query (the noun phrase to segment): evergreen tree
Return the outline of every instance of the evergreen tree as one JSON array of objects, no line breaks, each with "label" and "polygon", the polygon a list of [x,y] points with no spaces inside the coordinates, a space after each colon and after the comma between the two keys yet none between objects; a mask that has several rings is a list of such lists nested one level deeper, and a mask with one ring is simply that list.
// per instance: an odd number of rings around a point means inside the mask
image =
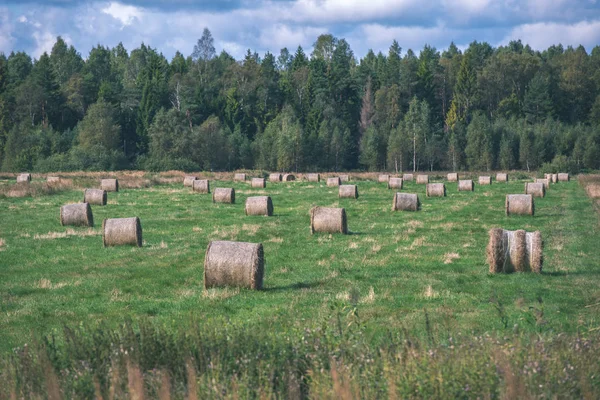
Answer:
[{"label": "evergreen tree", "polygon": [[473,116],[471,123],[467,126],[467,144],[465,150],[468,165],[471,170],[476,170],[487,171],[491,170],[493,166],[492,139],[492,135],[490,123],[486,116],[480,112],[476,112]]}]

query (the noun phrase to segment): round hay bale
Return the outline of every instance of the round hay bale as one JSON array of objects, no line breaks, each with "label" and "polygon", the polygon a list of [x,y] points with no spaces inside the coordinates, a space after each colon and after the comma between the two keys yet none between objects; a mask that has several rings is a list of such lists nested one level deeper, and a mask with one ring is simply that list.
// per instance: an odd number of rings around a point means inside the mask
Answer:
[{"label": "round hay bale", "polygon": [[448,183],[449,182],[457,182],[459,180],[458,175],[458,173],[449,173],[447,176]]},{"label": "round hay bale", "polygon": [[445,197],[446,195],[446,191],[445,184],[441,183],[432,183],[426,185],[426,196],[429,197]]},{"label": "round hay bale", "polygon": [[492,184],[492,180],[491,176],[479,176],[478,181],[480,186],[481,185],[490,185]]},{"label": "round hay bale", "polygon": [[340,186],[341,185],[341,181],[339,177],[332,177],[327,179],[327,186],[330,187]]},{"label": "round hay bale", "polygon": [[248,217],[248,215],[273,216],[273,205],[272,200],[270,196],[256,196],[254,197],[247,197],[245,205],[245,212]]},{"label": "round hay bale", "polygon": [[311,235],[316,232],[329,233],[338,233],[347,234],[347,220],[346,213],[344,208],[337,208],[315,207],[310,210],[310,221]]},{"label": "round hay bale", "polygon": [[266,187],[266,183],[264,178],[252,178],[251,183],[251,187],[254,188],[264,188]]},{"label": "round hay bale", "polygon": [[458,191],[474,191],[474,182],[471,180],[462,180],[458,181]]},{"label": "round hay bale", "polygon": [[234,181],[246,181],[246,174],[244,173],[238,173],[234,174]]},{"label": "round hay bale", "polygon": [[544,173],[544,179],[547,179],[549,183],[556,183],[556,181],[554,181],[553,176],[556,175],[557,177],[557,174],[546,173],[545,175]]},{"label": "round hay bale", "polygon": [[545,195],[545,187],[543,183],[535,183],[527,182],[529,183],[525,183],[525,194],[530,194],[534,196],[535,197],[542,197],[542,199]]},{"label": "round hay bale", "polygon": [[84,192],[84,200],[83,198],[84,203],[88,203],[91,205],[98,205],[103,206],[107,204],[107,191],[100,189],[85,189]]},{"label": "round hay bale", "polygon": [[417,194],[404,193],[396,192],[394,195],[392,210],[395,211],[418,211],[420,207],[420,202]]},{"label": "round hay bale", "polygon": [[255,243],[224,241],[210,241],[206,251],[204,263],[204,283],[205,289],[215,287],[229,286],[247,288],[255,290],[260,290],[263,284],[264,268],[264,257],[263,246],[259,243]]},{"label": "round hay bale", "polygon": [[350,178],[349,179],[349,175],[339,175],[340,181],[343,182],[349,182]]},{"label": "round hay bale", "polygon": [[32,177],[30,173],[25,173],[18,175],[16,179],[17,183],[28,183],[31,181]]},{"label": "round hay bale", "polygon": [[427,175],[417,175],[416,182],[418,184],[428,184],[429,182],[429,176]]},{"label": "round hay bale", "polygon": [[192,188],[193,192],[204,194],[209,194],[210,192],[210,184],[209,180],[198,180],[198,179],[193,181],[193,185]]},{"label": "round hay bale", "polygon": [[403,179],[401,178],[389,178],[388,183],[388,189],[394,189],[401,190],[403,187]]},{"label": "round hay bale", "polygon": [[79,203],[75,204],[71,204],[65,205],[60,208],[60,221],[62,226],[82,226],[93,227],[94,225],[93,216],[91,208],[89,203]]},{"label": "round hay bale", "polygon": [[127,218],[104,219],[102,226],[103,234],[103,243],[104,247],[125,245],[131,245],[139,247],[142,247],[142,229],[140,219],[137,217],[133,217]]},{"label": "round hay bale", "polygon": [[558,183],[558,174],[551,174],[551,182],[554,183]]},{"label": "round hay bale", "polygon": [[271,173],[269,176],[269,181],[272,182],[280,182],[282,179],[282,174],[278,173]]},{"label": "round hay bale", "polygon": [[185,176],[184,179],[183,183],[184,187],[193,187],[193,182],[198,179],[196,176]]},{"label": "round hay bale", "polygon": [[307,180],[310,182],[320,182],[320,174],[318,173],[309,173],[307,176]]},{"label": "round hay bale", "polygon": [[291,174],[284,174],[282,178],[282,181],[286,182],[290,181],[294,181],[296,180],[295,175]]},{"label": "round hay bale", "polygon": [[506,196],[505,205],[505,209],[506,215],[516,214],[517,215],[534,215],[534,205],[533,196],[529,194],[510,194]]},{"label": "round hay bale", "polygon": [[546,178],[542,179],[539,178],[535,179],[535,183],[541,183],[543,184],[545,189],[547,190],[549,188],[550,184],[550,179]]},{"label": "round hay bale", "polygon": [[568,173],[558,173],[557,176],[557,181],[560,182],[568,182],[570,179],[570,177]]},{"label": "round hay bale", "polygon": [[504,173],[497,173],[496,177],[496,181],[499,182],[508,182],[508,174]]},{"label": "round hay bale", "polygon": [[47,177],[47,183],[60,183],[60,177],[53,176],[51,177]]},{"label": "round hay bale", "polygon": [[378,178],[378,182],[383,183],[387,183],[390,178],[390,175],[379,175]]},{"label": "round hay bale", "polygon": [[101,189],[102,189],[108,192],[118,192],[119,188],[118,179],[102,179],[101,182]]},{"label": "round hay bale", "polygon": [[339,198],[351,198],[356,199],[359,197],[358,190],[356,185],[340,185],[339,188]]},{"label": "round hay bale", "polygon": [[228,203],[232,204],[235,203],[235,190],[232,188],[216,188],[213,192],[213,197],[212,195],[213,203]]},{"label": "round hay bale", "polygon": [[406,173],[402,175],[404,176],[402,177],[404,181],[411,181],[411,183],[414,179],[414,175],[410,173]]},{"label": "round hay bale", "polygon": [[489,242],[486,250],[487,256],[487,261],[490,273],[532,272],[541,273],[543,261],[543,243],[540,231],[531,232],[527,232],[523,230],[511,231],[498,228],[494,228],[489,231]]}]

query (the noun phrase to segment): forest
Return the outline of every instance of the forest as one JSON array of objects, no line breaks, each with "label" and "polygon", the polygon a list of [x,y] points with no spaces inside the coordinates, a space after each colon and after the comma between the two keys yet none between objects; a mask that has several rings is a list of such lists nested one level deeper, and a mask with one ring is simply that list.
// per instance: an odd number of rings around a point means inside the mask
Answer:
[{"label": "forest", "polygon": [[517,40],[496,48],[485,42],[473,42],[462,51],[452,42],[444,52],[427,45],[417,53],[404,49],[394,40],[386,54],[371,51],[358,60],[346,40],[323,34],[315,40],[311,55],[300,48],[261,55],[249,50],[242,61],[223,51],[217,54],[211,32],[207,28],[188,57],[179,52],[169,61],[160,51],[143,44],[129,53],[121,43],[113,48],[97,45],[84,57],[59,36],[51,51],[35,59],[23,51],[0,55],[0,164],[2,171],[145,170],[220,171],[242,169],[293,171],[386,170],[394,172],[428,170],[480,171],[502,169],[585,171],[600,168],[600,45],[591,50],[556,45],[540,52]]}]

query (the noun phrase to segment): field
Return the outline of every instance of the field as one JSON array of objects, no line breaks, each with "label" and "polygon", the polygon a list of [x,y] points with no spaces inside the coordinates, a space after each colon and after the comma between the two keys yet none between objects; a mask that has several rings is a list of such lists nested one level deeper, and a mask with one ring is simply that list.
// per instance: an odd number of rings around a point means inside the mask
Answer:
[{"label": "field", "polygon": [[[81,330],[81,335],[102,336],[111,332],[124,339],[131,328],[137,341],[143,329],[177,335],[192,331],[206,343],[218,343],[221,335],[239,338],[266,337],[274,355],[287,339],[333,335],[332,342],[342,339],[365,346],[411,341],[446,348],[454,341],[467,343],[468,349],[479,348],[470,341],[481,341],[482,354],[494,351],[492,343],[499,341],[528,349],[535,340],[550,346],[561,337],[569,343],[590,340],[595,348],[600,327],[600,264],[598,216],[583,187],[576,180],[551,185],[545,198],[535,199],[535,217],[504,215],[505,194],[522,193],[525,179],[476,187],[474,192],[457,192],[457,183],[446,183],[447,198],[425,198],[425,187],[409,181],[401,192],[418,193],[423,207],[419,212],[391,212],[393,191],[372,180],[357,180],[359,199],[338,199],[337,188],[328,188],[325,183],[292,182],[268,183],[266,189],[251,189],[249,183],[213,180],[210,187],[233,187],[236,191],[236,204],[213,204],[210,195],[194,194],[178,180],[155,180],[150,184],[110,193],[107,206],[93,206],[95,228],[62,228],[58,219],[60,205],[82,201],[81,183],[97,186],[97,180],[72,178],[73,185],[51,194],[0,198],[0,358],[30,342],[45,349],[56,340],[52,354],[59,354],[78,340],[65,340],[64,327]],[[203,290],[203,257],[210,240],[231,240],[263,243],[266,261],[263,291],[229,288]],[[544,241],[543,274],[489,275],[485,257],[489,228],[541,230]],[[389,386],[363,388],[342,384],[357,372],[352,365],[344,381],[342,373],[330,367],[324,377],[301,374],[299,388],[304,397],[313,383],[312,397],[343,397],[343,393],[360,393],[359,397],[392,397]],[[101,226],[103,218],[140,217],[144,243],[142,248],[102,247]],[[309,234],[309,208],[316,206],[345,207],[348,217],[349,235]],[[243,215],[246,197],[267,194],[273,198],[274,217],[252,217]],[[563,395],[599,394],[600,378],[597,364],[586,377],[579,376]],[[456,396],[460,394],[440,381],[438,391],[413,392],[414,387],[397,387],[399,397]],[[463,393],[466,397],[488,394],[493,398],[506,394],[506,379],[491,379],[479,392]],[[272,388],[274,396],[292,391],[288,382],[282,392],[266,378],[255,386]],[[523,383],[528,394],[553,394],[534,386],[535,380]],[[90,379],[89,386],[107,394],[107,382]],[[141,366],[148,388],[159,378],[148,376],[146,364]],[[329,367],[337,353],[319,350]],[[540,373],[540,379],[558,384],[557,376]],[[3,376],[9,381],[19,374],[9,367]],[[315,395],[319,382],[333,391]],[[5,194],[13,180],[4,179],[0,185]],[[182,366],[171,375],[189,378]],[[226,397],[230,382],[224,386],[216,397]],[[17,365],[13,357],[5,356],[6,365]],[[354,353],[339,360],[361,359]],[[61,369],[50,356],[58,377]],[[434,386],[437,379],[425,374]],[[71,393],[79,393],[70,382]]]}]

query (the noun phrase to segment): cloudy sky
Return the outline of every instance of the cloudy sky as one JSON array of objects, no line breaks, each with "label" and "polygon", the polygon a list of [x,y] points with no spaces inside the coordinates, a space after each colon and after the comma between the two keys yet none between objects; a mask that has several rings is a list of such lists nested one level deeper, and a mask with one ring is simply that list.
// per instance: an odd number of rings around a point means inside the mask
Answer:
[{"label": "cloudy sky", "polygon": [[589,51],[600,42],[600,0],[255,0],[149,0],[94,1],[90,0],[0,0],[0,52],[24,50],[36,57],[51,49],[56,37],[60,35],[86,58],[92,46],[100,44],[112,47],[121,42],[131,51],[143,42],[157,49],[170,59],[177,49],[188,56],[205,26],[212,32],[218,52],[223,49],[240,59],[248,48],[263,53],[267,51],[277,54],[283,46],[293,50],[300,44],[309,54],[316,37],[323,32],[347,39],[356,55],[362,56],[370,49],[386,52],[394,38],[404,50],[411,48],[418,52],[426,43],[444,50],[452,40],[461,48],[474,40],[485,41],[496,46],[517,38],[539,50],[560,42],[566,45],[584,45]]}]

